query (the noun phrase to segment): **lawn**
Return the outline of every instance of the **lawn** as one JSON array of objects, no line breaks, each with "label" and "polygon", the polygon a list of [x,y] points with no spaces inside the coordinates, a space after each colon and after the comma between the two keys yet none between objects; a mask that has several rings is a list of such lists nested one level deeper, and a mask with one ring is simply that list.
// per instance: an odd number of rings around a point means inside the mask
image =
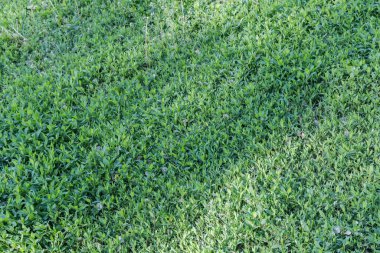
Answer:
[{"label": "lawn", "polygon": [[380,3],[376,0],[221,0],[217,1],[205,0],[0,0],[0,252],[378,252],[380,248]]}]

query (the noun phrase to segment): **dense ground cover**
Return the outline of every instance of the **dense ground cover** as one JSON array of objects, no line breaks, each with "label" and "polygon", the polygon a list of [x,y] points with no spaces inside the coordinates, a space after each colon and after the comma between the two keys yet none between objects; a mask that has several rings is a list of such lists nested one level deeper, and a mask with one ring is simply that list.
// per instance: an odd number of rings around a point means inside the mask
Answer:
[{"label": "dense ground cover", "polygon": [[380,126],[380,4],[374,0],[209,1],[66,0],[0,0],[0,252],[60,252],[64,251],[87,252],[327,252],[374,252],[380,248],[379,208]]}]

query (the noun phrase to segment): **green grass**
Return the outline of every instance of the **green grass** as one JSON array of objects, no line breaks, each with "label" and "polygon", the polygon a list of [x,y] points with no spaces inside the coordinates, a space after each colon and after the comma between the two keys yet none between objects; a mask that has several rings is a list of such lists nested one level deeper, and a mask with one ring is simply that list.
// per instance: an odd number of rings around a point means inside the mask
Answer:
[{"label": "green grass", "polygon": [[261,0],[221,1],[115,0],[0,0],[0,252],[378,252],[380,245],[380,5],[377,0]]}]

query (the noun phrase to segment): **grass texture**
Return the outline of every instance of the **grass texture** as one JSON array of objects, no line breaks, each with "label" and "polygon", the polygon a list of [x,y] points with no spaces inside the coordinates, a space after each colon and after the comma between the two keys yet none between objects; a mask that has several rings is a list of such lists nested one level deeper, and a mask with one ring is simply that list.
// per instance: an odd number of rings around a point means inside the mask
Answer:
[{"label": "grass texture", "polygon": [[380,5],[377,0],[218,0],[152,0],[0,0],[0,252],[378,252],[380,245]]}]

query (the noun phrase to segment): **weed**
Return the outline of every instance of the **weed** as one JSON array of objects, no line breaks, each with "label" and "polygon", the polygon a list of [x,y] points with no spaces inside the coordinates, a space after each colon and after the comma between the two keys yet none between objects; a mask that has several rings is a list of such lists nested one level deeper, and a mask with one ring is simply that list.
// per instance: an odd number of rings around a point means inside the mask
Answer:
[{"label": "weed", "polygon": [[379,249],[380,87],[380,7],[376,0],[308,1],[285,0],[233,1],[184,0],[180,1],[92,0],[24,0],[10,1],[0,0],[0,252],[288,252],[374,252]]}]

